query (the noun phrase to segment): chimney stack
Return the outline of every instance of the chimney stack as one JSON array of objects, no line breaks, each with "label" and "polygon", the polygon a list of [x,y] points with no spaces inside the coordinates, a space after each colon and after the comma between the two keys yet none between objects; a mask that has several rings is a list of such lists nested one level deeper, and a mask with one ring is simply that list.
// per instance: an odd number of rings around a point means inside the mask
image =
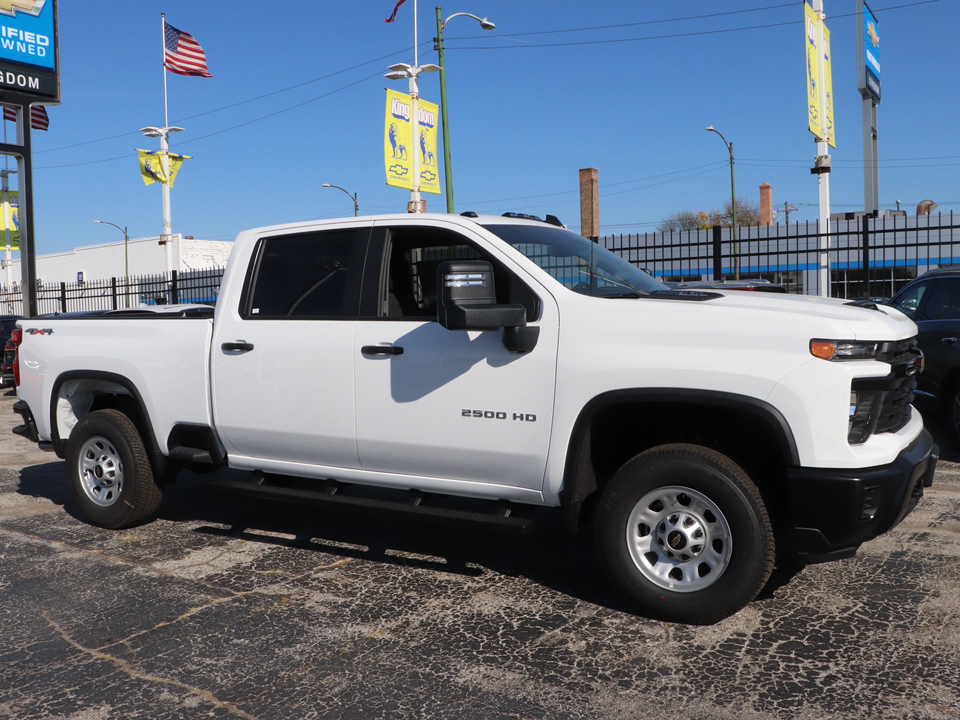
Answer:
[{"label": "chimney stack", "polygon": [[765,181],[760,187],[761,209],[761,214],[760,221],[762,225],[769,226],[773,225],[775,215],[773,205],[773,194],[772,185]]},{"label": "chimney stack", "polygon": [[598,237],[600,232],[598,185],[598,170],[594,167],[579,170],[580,185],[581,229],[581,235],[587,238]]}]

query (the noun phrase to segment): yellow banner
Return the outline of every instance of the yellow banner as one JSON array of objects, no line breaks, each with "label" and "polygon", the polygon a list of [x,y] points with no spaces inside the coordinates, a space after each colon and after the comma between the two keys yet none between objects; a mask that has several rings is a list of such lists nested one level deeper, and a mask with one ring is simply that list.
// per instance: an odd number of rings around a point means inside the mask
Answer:
[{"label": "yellow banner", "polygon": [[809,3],[805,3],[806,58],[807,72],[808,128],[818,138],[823,138],[819,93],[819,56],[817,46],[819,19]]},{"label": "yellow banner", "polygon": [[6,201],[4,205],[3,211],[5,223],[4,228],[4,234],[0,239],[0,247],[6,248],[5,232],[8,228],[10,232],[11,249],[16,250],[20,250],[19,213],[18,207],[19,201],[17,191],[8,191]]},{"label": "yellow banner", "polygon": [[823,29],[824,37],[824,76],[823,80],[826,93],[826,106],[824,111],[825,127],[828,143],[831,147],[836,148],[836,142],[834,120],[834,109],[832,79],[832,59],[830,39],[830,32],[824,23]]},{"label": "yellow banner", "polygon": [[150,185],[156,182],[165,183],[167,178],[159,151],[147,151],[138,149],[140,169],[145,185]]},{"label": "yellow banner", "polygon": [[439,109],[438,105],[420,99],[418,103],[419,109],[419,148],[421,155],[420,163],[421,191],[436,194],[441,194],[439,171],[439,164],[437,156],[437,144]]},{"label": "yellow banner", "polygon": [[193,156],[177,155],[179,154],[169,153],[169,184],[172,189],[174,186],[175,180],[182,164],[185,159],[191,159]]},{"label": "yellow banner", "polygon": [[412,103],[409,95],[387,89],[387,98],[384,139],[385,161],[387,185],[408,189],[413,189],[412,144],[411,118],[412,110]]},{"label": "yellow banner", "polygon": [[438,105],[419,99],[419,131],[414,142],[412,115],[412,101],[409,95],[388,89],[387,94],[384,134],[384,151],[387,185],[413,190],[413,152],[419,153],[420,169],[420,191],[437,194],[441,193],[437,153],[437,135],[439,112]]}]

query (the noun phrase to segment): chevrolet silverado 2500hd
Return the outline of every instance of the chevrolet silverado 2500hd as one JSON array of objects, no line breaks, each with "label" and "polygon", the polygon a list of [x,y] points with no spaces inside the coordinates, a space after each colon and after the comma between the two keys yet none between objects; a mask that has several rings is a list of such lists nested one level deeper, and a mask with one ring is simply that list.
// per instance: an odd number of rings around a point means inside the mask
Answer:
[{"label": "chevrolet silverado 2500hd", "polygon": [[671,290],[621,258],[555,224],[520,218],[421,214],[291,224],[241,232],[235,243],[214,312],[20,320],[15,409],[25,420],[15,431],[63,457],[74,501],[93,524],[120,529],[150,520],[177,469],[229,467],[251,471],[250,483],[228,478],[221,483],[256,496],[316,502],[458,522],[481,518],[462,498],[490,506],[489,523],[523,530],[529,506],[559,506],[570,529],[591,526],[606,574],[627,600],[647,616],[682,622],[711,624],[753,600],[770,576],[777,553],[809,562],[848,557],[864,542],[892,528],[909,512],[932,481],[937,449],[910,402],[923,357],[915,347],[915,323],[891,308],[812,297],[732,292]]}]

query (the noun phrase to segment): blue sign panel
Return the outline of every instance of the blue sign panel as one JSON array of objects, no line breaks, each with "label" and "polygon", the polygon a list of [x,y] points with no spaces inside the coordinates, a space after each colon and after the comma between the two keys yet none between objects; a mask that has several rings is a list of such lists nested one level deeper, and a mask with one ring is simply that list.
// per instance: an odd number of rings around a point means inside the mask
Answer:
[{"label": "blue sign panel", "polygon": [[56,71],[55,3],[51,0],[0,0],[0,60],[11,61],[38,68]]},{"label": "blue sign panel", "polygon": [[881,93],[880,40],[877,20],[865,3],[863,9],[863,45],[865,76],[865,82],[866,88],[876,101],[880,101]]}]

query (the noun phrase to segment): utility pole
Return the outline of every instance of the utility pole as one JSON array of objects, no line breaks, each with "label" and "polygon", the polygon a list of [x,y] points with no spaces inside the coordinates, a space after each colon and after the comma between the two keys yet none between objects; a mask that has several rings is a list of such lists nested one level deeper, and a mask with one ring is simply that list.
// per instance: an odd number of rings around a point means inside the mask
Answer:
[{"label": "utility pole", "polygon": [[785,224],[789,224],[789,217],[790,213],[798,210],[798,208],[787,201],[785,201],[783,210],[785,217]]}]

